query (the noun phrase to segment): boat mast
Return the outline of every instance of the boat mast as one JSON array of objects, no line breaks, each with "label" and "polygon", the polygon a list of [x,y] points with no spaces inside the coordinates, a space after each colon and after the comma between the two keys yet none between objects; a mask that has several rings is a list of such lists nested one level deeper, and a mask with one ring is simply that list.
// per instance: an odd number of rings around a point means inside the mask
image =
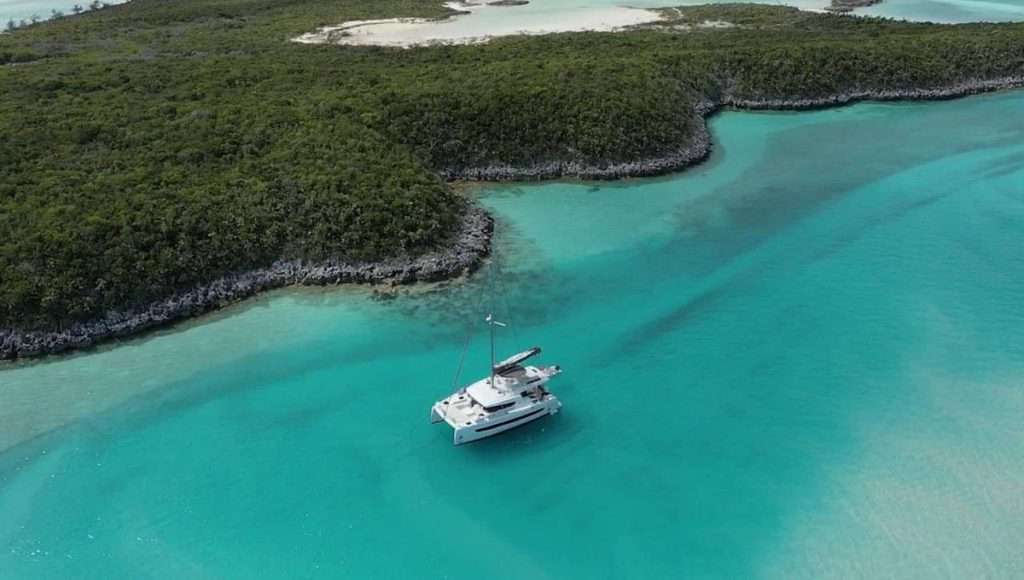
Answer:
[{"label": "boat mast", "polygon": [[485,321],[489,324],[490,336],[490,385],[494,388],[494,369],[496,364],[495,351],[495,334],[494,327],[499,326],[503,327],[507,325],[494,319],[492,314],[489,313]]}]

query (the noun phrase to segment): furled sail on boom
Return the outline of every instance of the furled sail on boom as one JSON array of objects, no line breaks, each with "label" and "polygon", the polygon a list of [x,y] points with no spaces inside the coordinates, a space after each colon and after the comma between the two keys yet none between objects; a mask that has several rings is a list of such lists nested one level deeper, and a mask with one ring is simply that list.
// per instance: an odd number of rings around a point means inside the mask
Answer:
[{"label": "furled sail on boom", "polygon": [[494,365],[493,370],[494,374],[501,375],[513,370],[526,360],[540,353],[541,347],[534,347],[525,351],[513,355]]}]

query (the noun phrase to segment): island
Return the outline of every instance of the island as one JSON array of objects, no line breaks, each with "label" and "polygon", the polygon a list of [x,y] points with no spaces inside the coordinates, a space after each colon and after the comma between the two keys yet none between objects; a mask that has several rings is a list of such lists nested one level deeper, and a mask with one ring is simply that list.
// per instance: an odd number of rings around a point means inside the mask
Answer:
[{"label": "island", "polygon": [[830,5],[824,9],[828,11],[836,13],[848,13],[853,11],[858,8],[873,6],[882,2],[882,0],[831,0]]},{"label": "island", "polygon": [[491,221],[459,184],[484,180],[607,179],[655,175],[678,170],[705,159],[713,143],[704,119],[723,107],[750,109],[810,109],[866,100],[940,99],[1024,85],[1024,24],[938,25],[805,12],[780,6],[722,5],[663,9],[661,21],[617,32],[587,32],[496,38],[485,43],[404,48],[295,43],[298,35],[340,22],[392,18],[444,18],[451,14],[442,3],[383,0],[272,2],[261,0],[135,1],[0,34],[0,358],[12,359],[84,347],[213,310],[262,290],[289,284],[402,283],[456,277],[472,270],[488,255]]}]

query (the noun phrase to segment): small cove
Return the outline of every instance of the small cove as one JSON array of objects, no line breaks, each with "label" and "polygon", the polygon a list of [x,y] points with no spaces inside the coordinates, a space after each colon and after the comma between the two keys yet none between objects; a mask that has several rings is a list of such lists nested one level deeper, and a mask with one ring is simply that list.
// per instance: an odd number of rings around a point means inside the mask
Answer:
[{"label": "small cove", "polygon": [[[472,38],[513,33],[524,30],[546,30],[558,22],[570,21],[578,23],[574,28],[597,29],[634,24],[643,20],[640,10],[623,14],[623,8],[644,9],[712,3],[705,0],[638,0],[627,2],[620,0],[532,0],[529,4],[518,6],[484,6],[475,8],[473,13],[440,24],[413,27],[414,41],[451,38]],[[919,21],[947,23],[1024,21],[1024,0],[884,0],[881,4],[856,10],[856,14]],[[87,9],[88,3],[65,0],[0,0],[0,27],[10,21],[30,20],[34,16],[47,20],[55,10],[71,16],[75,4]],[[807,10],[823,10],[828,4],[827,0],[794,0],[787,2],[765,0],[759,3],[788,5]],[[406,42],[398,29],[385,35],[384,42],[392,44]],[[117,4],[122,2],[111,1],[107,4]]]},{"label": "small cove", "polygon": [[[311,43],[336,42],[344,44],[394,46],[410,46],[440,42],[465,43],[494,37],[525,33],[539,34],[563,31],[596,30],[615,30],[656,21],[659,15],[651,9],[675,6],[726,3],[730,0],[683,0],[675,2],[660,0],[639,0],[632,2],[617,0],[533,0],[526,5],[504,6],[489,5],[484,1],[447,5],[463,13],[446,19],[433,21],[420,21],[405,19],[343,23],[300,36],[296,41]],[[1003,22],[1024,20],[1024,0],[885,0],[879,4],[856,10],[853,14],[917,21],[926,21],[942,23]],[[795,0],[784,2],[754,0],[754,3],[790,5],[804,10],[822,11],[830,5],[829,0]]]}]

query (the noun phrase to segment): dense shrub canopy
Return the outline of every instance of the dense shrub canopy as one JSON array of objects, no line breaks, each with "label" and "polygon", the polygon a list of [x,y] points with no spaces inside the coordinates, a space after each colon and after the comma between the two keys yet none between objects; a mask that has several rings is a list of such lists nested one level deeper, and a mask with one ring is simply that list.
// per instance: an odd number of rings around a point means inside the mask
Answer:
[{"label": "dense shrub canopy", "polygon": [[[465,205],[437,175],[438,170],[567,160],[599,164],[655,157],[684,145],[695,128],[694,103],[727,95],[750,99],[821,97],[852,89],[939,87],[962,81],[1024,74],[1024,25],[930,25],[812,14],[779,7],[725,6],[672,9],[663,25],[626,33],[585,33],[501,39],[485,45],[399,49],[300,45],[287,40],[322,25],[363,18],[443,15],[446,10],[435,0],[136,0],[132,3],[29,27],[0,36],[0,327],[48,327],[161,297],[177,289],[284,257],[373,259],[418,252],[445,242]],[[700,28],[706,20],[728,21],[732,28]]]}]

